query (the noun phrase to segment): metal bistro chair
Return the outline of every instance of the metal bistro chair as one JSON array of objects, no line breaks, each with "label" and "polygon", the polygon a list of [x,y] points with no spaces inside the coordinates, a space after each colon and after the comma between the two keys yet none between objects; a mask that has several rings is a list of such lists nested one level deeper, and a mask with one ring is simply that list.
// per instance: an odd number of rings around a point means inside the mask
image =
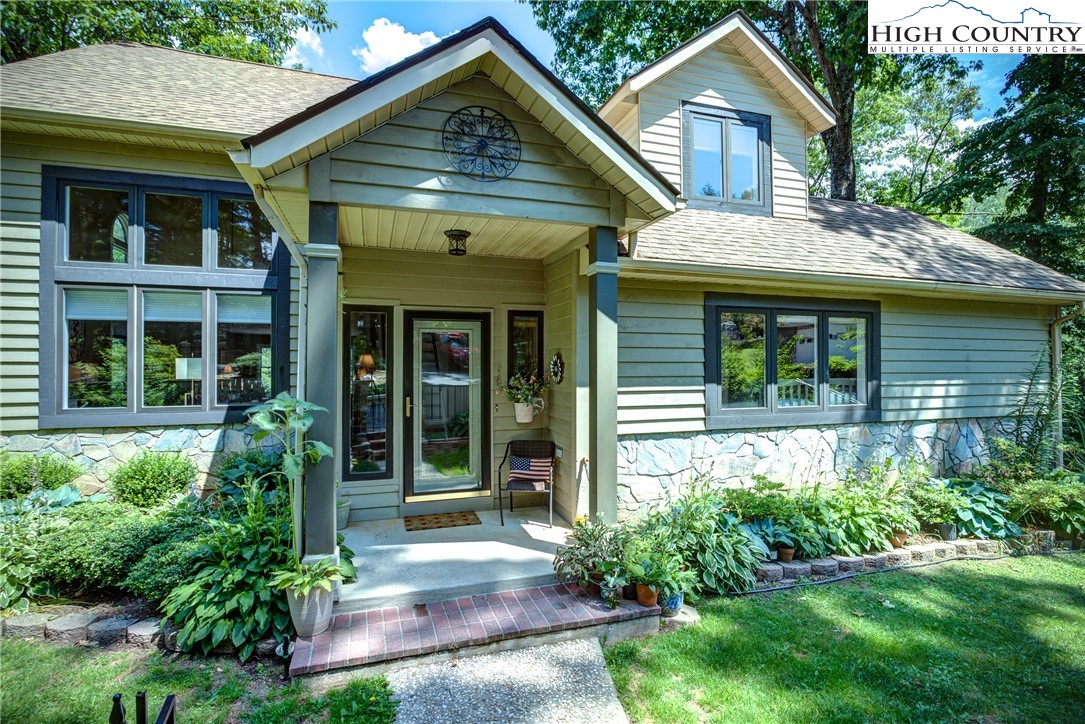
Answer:
[{"label": "metal bistro chair", "polygon": [[[553,524],[553,476],[556,446],[554,442],[542,440],[513,440],[507,444],[505,454],[498,469],[499,501],[501,525],[504,526],[503,507],[504,490],[507,490],[510,498],[510,513],[514,511],[513,492],[546,492],[549,499],[549,518],[551,528]],[[501,490],[502,470],[508,463],[509,467],[504,489]],[[515,467],[513,458],[517,458]]]}]

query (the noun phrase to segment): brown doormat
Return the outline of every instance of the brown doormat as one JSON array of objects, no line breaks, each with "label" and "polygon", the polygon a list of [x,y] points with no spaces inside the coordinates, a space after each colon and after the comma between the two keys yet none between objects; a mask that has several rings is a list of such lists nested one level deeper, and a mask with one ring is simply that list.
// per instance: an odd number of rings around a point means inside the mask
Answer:
[{"label": "brown doormat", "polygon": [[403,520],[406,531],[414,531],[456,527],[481,524],[480,519],[474,511],[469,512],[407,516]]}]

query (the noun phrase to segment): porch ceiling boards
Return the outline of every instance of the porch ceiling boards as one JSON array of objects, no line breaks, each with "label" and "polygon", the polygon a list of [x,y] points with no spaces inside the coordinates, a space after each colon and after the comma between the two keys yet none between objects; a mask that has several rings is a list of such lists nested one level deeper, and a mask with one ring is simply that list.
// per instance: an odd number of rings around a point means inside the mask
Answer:
[{"label": "porch ceiling boards", "polygon": [[339,241],[340,245],[413,251],[447,252],[448,241],[444,234],[446,229],[466,229],[472,233],[466,244],[470,255],[540,259],[582,237],[586,238],[587,230],[582,226],[522,220],[506,217],[485,217],[351,206],[343,206],[339,209]]}]

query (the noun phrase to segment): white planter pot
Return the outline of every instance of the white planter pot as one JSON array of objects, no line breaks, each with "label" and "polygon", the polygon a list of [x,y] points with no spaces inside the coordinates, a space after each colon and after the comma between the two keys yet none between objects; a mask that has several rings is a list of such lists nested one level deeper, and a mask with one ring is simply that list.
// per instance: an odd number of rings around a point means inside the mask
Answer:
[{"label": "white planter pot", "polygon": [[530,423],[534,420],[535,412],[534,408],[531,404],[523,403],[514,403],[515,415],[516,422],[522,424]]},{"label": "white planter pot", "polygon": [[321,589],[315,589],[306,597],[297,597],[293,589],[289,587],[286,591],[292,620],[298,636],[309,637],[322,633],[329,627],[332,618],[333,596],[332,592]]},{"label": "white planter pot", "polygon": [[341,530],[347,527],[349,523],[349,517],[351,509],[350,500],[349,498],[342,498],[338,501],[336,510],[337,530]]}]

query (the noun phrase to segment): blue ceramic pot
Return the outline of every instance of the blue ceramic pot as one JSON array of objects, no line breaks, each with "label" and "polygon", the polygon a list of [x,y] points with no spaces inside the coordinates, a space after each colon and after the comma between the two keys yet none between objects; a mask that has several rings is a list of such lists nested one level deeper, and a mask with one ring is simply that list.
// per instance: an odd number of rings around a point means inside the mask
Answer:
[{"label": "blue ceramic pot", "polygon": [[665,617],[672,617],[677,615],[680,611],[684,603],[684,591],[664,599],[660,598],[661,615]]}]

